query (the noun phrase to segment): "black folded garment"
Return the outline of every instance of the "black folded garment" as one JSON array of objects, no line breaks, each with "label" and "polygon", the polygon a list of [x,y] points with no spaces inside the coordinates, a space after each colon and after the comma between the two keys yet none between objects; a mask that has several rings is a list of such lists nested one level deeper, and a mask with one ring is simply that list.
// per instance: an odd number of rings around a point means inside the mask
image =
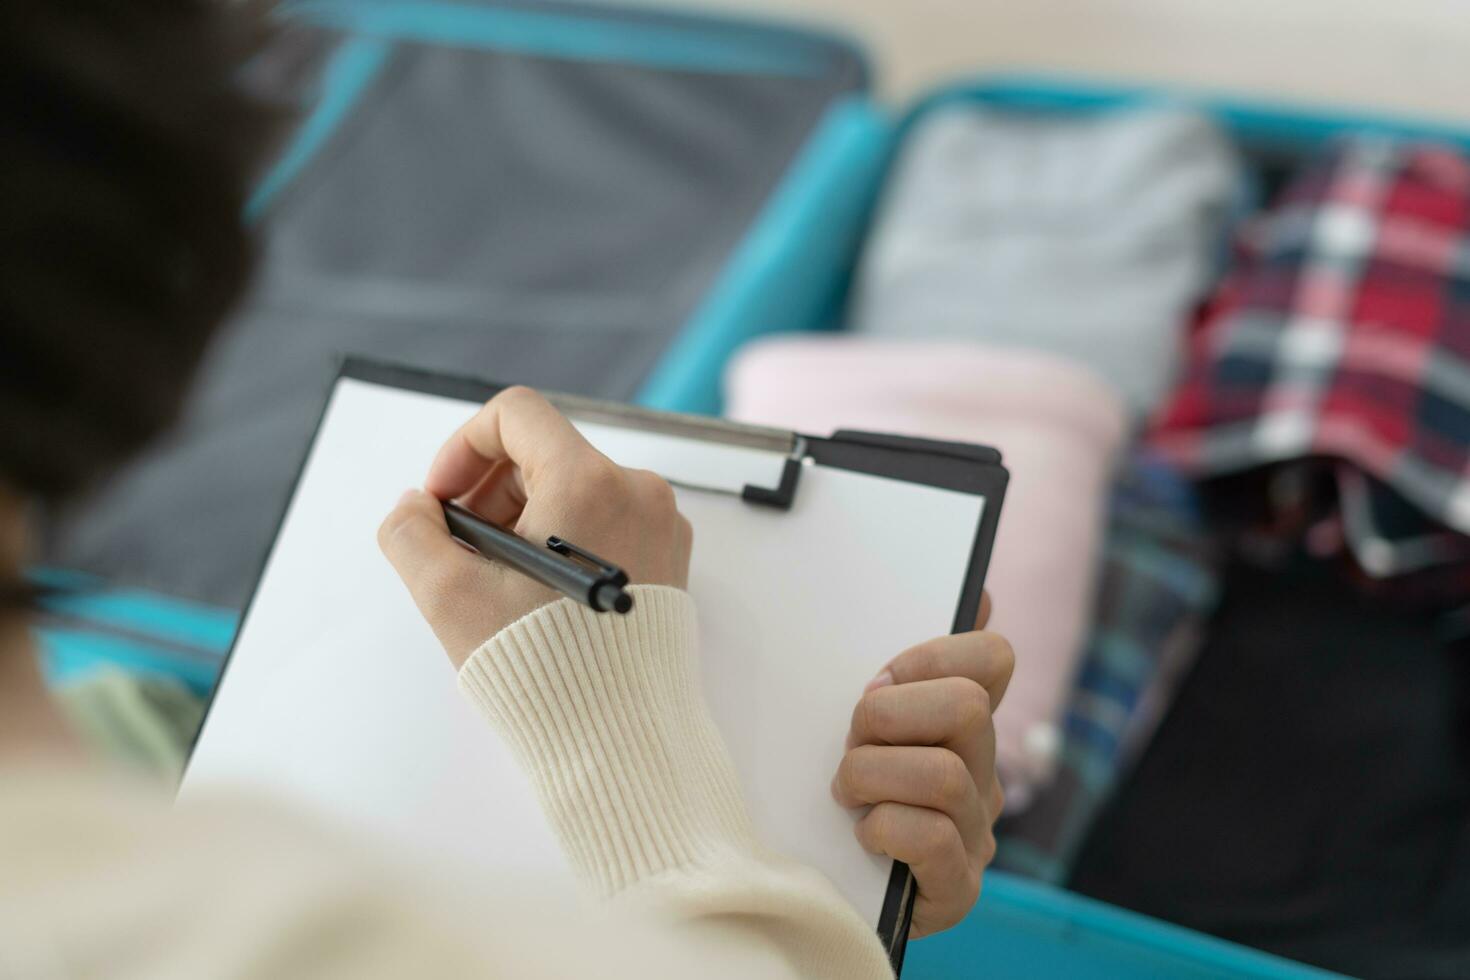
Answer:
[{"label": "black folded garment", "polygon": [[1470,651],[1443,631],[1443,619],[1401,604],[1365,598],[1335,563],[1297,555],[1270,569],[1237,558],[1226,570],[1224,593],[1201,656],[1143,758],[1100,817],[1079,855],[1070,884],[1079,892],[1225,938],[1342,972],[1369,977],[1461,978],[1470,976]]}]

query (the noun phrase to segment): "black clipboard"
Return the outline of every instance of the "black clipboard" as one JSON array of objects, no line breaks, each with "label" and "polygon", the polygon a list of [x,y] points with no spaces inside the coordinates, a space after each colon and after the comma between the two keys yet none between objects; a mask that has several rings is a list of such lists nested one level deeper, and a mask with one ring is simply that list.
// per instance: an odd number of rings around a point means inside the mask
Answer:
[{"label": "black clipboard", "polygon": [[[824,437],[746,426],[703,417],[680,415],[565,396],[551,398],[572,414],[587,410],[629,426],[696,431],[703,438],[749,444],[767,439],[789,443],[790,455],[776,487],[746,486],[741,496],[753,506],[787,509],[800,491],[801,462],[807,458],[817,465],[884,477],[985,497],[985,501],[950,631],[963,632],[972,628],[980,607],[983,586],[1009,477],[998,451],[991,447],[845,429]],[[358,358],[346,358],[329,388],[314,432],[318,430],[338,381],[348,379],[471,402],[484,402],[509,385]],[[894,861],[877,929],[897,976],[901,974],[916,891],[913,877],[905,863]],[[299,486],[312,448],[310,442],[302,451],[289,494],[283,502],[275,533],[259,559],[253,591],[242,616],[242,625],[248,620],[274,543]],[[224,684],[242,628],[225,657],[215,692]],[[212,692],[189,752],[191,757],[216,698]]]}]

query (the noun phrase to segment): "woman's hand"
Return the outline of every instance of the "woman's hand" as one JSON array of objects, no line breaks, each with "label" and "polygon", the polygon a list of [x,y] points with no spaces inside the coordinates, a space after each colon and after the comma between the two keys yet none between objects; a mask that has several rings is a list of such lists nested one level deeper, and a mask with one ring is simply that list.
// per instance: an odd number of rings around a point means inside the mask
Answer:
[{"label": "woman's hand", "polygon": [[518,572],[485,559],[459,545],[449,534],[440,501],[455,499],[470,510],[535,542],[557,534],[626,569],[633,584],[686,585],[692,538],[691,527],[678,511],[671,487],[655,473],[621,468],[595,449],[547,400],[530,389],[514,386],[495,396],[442,446],[431,467],[423,491],[407,491],[379,528],[378,542],[457,668],[499,630],[560,595]]},{"label": "woman's hand", "polygon": [[869,685],[854,710],[846,752],[833,781],[833,793],[840,804],[852,808],[872,806],[855,827],[858,839],[866,849],[907,863],[919,884],[910,933],[916,938],[946,929],[962,920],[978,898],[983,873],[995,853],[994,826],[1004,802],[995,770],[995,734],[991,714],[1001,701],[1014,669],[1014,653],[1005,638],[983,630],[991,609],[986,596],[975,632],[939,637],[909,649],[890,662]]}]

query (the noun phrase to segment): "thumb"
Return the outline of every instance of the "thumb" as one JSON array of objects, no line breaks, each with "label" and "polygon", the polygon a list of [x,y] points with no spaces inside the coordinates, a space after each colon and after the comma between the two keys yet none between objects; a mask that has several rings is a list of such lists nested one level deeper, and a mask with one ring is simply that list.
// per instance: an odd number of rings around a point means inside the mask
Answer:
[{"label": "thumb", "polygon": [[974,629],[978,631],[985,630],[992,614],[993,608],[992,600],[988,590],[983,590],[979,609],[977,613]]},{"label": "thumb", "polygon": [[499,580],[498,568],[458,544],[451,536],[439,500],[422,490],[408,490],[381,524],[377,535],[380,548],[408,589],[419,610],[456,663],[484,641],[483,624],[464,621],[463,608],[465,594],[492,595]]},{"label": "thumb", "polygon": [[409,490],[403,494],[394,508],[383,521],[378,531],[379,547],[412,592],[417,593],[419,584],[436,563],[445,562],[458,555],[469,557],[451,538],[441,505],[437,499],[420,490]]}]

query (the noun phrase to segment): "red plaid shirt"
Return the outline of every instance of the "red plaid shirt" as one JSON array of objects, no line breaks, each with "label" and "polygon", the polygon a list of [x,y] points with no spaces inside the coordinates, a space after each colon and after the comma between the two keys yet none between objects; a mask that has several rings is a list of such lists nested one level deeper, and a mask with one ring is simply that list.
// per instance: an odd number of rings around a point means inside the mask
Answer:
[{"label": "red plaid shirt", "polygon": [[1156,448],[1195,476],[1210,476],[1308,456],[1344,459],[1381,479],[1431,516],[1461,532],[1470,533],[1470,160],[1453,149],[1364,137],[1342,142],[1291,183],[1274,209],[1243,235],[1241,260],[1222,285],[1192,334],[1183,381],[1164,410],[1151,439]]}]

